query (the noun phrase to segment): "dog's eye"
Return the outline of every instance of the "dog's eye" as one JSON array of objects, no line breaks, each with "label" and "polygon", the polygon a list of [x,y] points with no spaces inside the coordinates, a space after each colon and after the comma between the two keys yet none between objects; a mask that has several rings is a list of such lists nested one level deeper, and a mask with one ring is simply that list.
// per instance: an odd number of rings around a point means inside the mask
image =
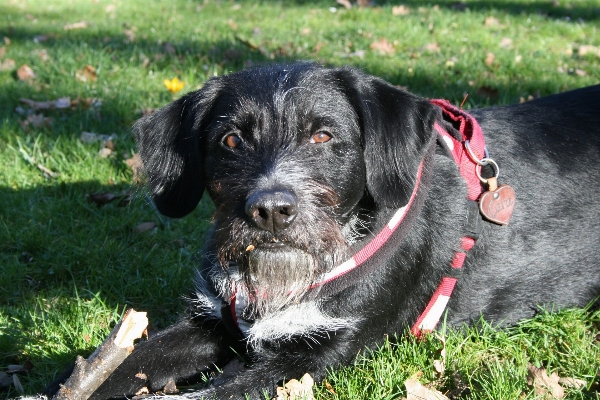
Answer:
[{"label": "dog's eye", "polygon": [[312,143],[323,143],[327,142],[333,138],[326,132],[320,131],[313,135],[310,141]]},{"label": "dog's eye", "polygon": [[238,136],[234,134],[229,134],[223,139],[223,143],[227,146],[233,149],[234,148],[238,148],[242,143],[242,141],[239,136]]}]

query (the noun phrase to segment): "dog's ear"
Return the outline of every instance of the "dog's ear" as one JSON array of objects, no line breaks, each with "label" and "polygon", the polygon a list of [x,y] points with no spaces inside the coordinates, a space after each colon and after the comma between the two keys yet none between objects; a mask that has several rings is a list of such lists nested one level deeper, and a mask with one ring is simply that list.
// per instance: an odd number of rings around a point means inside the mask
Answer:
[{"label": "dog's ear", "polygon": [[203,160],[200,144],[203,118],[208,112],[216,96],[215,90],[204,88],[198,91],[190,93],[159,110],[139,120],[133,127],[134,134],[152,197],[158,210],[167,217],[180,218],[192,212],[202,197],[205,185],[203,174]]},{"label": "dog's ear", "polygon": [[362,132],[367,181],[367,189],[376,203],[382,206],[395,208],[405,205],[411,195],[415,182],[419,165],[435,132],[433,126],[441,111],[427,100],[395,87],[380,79],[349,68],[336,69],[336,75],[358,116]]}]

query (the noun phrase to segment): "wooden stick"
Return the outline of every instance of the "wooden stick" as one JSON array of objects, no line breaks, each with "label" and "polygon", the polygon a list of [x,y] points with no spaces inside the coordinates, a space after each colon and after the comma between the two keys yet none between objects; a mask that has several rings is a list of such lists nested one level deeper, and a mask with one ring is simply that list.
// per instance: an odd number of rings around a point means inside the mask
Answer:
[{"label": "wooden stick", "polygon": [[105,381],[133,350],[133,342],[142,336],[146,329],[148,322],[145,312],[138,312],[130,308],[121,320],[106,339],[87,360],[78,355],[73,372],[69,378],[52,399],[57,400],[87,400],[100,385]]}]

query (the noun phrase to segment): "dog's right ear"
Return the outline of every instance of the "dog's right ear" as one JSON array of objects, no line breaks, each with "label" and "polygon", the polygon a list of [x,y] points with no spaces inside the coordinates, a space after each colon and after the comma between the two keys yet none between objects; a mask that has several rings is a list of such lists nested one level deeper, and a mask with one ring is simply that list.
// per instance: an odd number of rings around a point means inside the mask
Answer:
[{"label": "dog's right ear", "polygon": [[216,96],[215,85],[209,85],[201,90],[187,94],[170,104],[136,122],[133,128],[134,134],[152,197],[158,210],[163,214],[172,218],[180,218],[193,211],[201,199],[204,189],[203,162],[200,144],[203,119],[208,113]]},{"label": "dog's right ear", "polygon": [[415,185],[418,167],[435,135],[434,122],[440,115],[440,110],[427,100],[395,87],[380,79],[347,67],[334,70],[335,76],[358,116],[362,137],[367,180],[366,187],[376,204],[385,207],[396,208],[406,204]]}]

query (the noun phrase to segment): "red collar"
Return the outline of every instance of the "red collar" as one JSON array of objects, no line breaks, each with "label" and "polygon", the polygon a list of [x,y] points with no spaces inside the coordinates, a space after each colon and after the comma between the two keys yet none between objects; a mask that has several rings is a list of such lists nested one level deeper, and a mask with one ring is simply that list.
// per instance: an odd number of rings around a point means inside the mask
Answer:
[{"label": "red collar", "polygon": [[[468,193],[467,198],[473,201],[478,200],[483,190],[479,179],[476,173],[477,164],[468,153],[465,147],[467,140],[474,156],[478,159],[483,159],[486,155],[486,149],[482,129],[474,118],[469,114],[444,100],[431,100],[431,103],[440,107],[445,117],[458,124],[458,131],[461,136],[460,141],[450,134],[437,122],[433,125],[439,136],[450,152],[459,169],[460,173],[466,181]],[[426,307],[410,330],[415,336],[419,337],[423,334],[434,330],[444,312],[457,281],[457,277],[445,276],[442,280]],[[465,260],[466,254],[475,244],[475,238],[464,236],[461,240],[461,250],[456,252],[451,263],[452,275],[459,275]]]}]

